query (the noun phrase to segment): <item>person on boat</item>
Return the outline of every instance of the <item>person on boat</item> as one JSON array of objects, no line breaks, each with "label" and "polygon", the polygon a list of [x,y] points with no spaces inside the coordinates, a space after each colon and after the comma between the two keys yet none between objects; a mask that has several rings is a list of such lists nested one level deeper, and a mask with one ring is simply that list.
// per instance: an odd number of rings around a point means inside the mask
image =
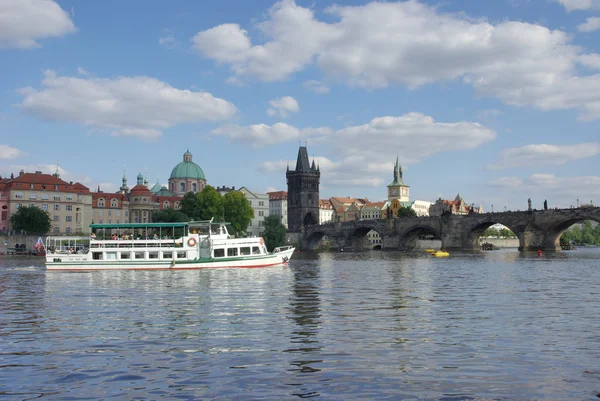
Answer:
[{"label": "person on boat", "polygon": [[155,232],[153,238],[154,240],[158,240],[159,238],[157,234]]},{"label": "person on boat", "polygon": [[94,232],[92,232],[90,236],[92,239],[96,239],[96,236]]}]

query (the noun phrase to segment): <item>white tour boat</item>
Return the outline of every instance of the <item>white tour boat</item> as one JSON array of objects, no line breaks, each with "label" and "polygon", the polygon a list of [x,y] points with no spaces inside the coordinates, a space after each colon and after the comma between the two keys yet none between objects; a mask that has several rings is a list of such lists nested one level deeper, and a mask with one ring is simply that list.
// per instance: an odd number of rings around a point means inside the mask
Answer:
[{"label": "white tour boat", "polygon": [[227,230],[226,223],[215,223],[207,221],[180,223],[91,224],[92,233],[90,237],[64,236],[49,236],[46,240],[46,269],[51,270],[72,270],[171,269],[231,268],[248,268],[272,266],[288,263],[295,249],[291,246],[278,247],[269,253],[262,238],[231,238]]}]

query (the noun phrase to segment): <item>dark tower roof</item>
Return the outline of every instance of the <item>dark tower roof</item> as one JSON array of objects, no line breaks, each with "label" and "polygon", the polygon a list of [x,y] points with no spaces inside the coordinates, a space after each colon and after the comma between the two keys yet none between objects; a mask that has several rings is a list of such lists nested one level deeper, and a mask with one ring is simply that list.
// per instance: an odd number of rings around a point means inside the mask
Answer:
[{"label": "dark tower roof", "polygon": [[309,159],[306,146],[302,146],[299,148],[297,162],[295,171],[300,172],[300,171],[307,172],[311,171]]}]

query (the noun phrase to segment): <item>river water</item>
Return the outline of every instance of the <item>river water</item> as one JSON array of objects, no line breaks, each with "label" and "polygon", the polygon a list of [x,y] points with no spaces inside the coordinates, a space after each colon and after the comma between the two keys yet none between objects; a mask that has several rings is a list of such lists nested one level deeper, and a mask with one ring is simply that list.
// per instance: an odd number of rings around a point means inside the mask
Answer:
[{"label": "river water", "polygon": [[17,400],[171,400],[291,400],[302,398],[329,400],[407,400],[536,399],[569,400],[597,399],[600,388],[600,249],[584,248],[574,251],[545,255],[523,254],[513,250],[457,254],[441,260],[428,255],[391,252],[297,254],[288,266],[259,269],[222,269],[194,271],[45,272],[41,259],[0,257],[0,399]]}]

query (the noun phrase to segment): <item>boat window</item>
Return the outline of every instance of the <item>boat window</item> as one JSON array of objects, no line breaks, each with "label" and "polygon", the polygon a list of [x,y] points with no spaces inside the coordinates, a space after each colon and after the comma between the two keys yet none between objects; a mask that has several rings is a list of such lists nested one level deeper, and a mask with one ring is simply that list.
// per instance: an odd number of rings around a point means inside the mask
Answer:
[{"label": "boat window", "polygon": [[252,254],[260,254],[260,250],[259,247],[255,246],[256,247],[252,247]]},{"label": "boat window", "polygon": [[135,252],[135,259],[144,259],[144,252]]},{"label": "boat window", "polygon": [[241,247],[240,250],[240,255],[249,255],[251,254],[250,249],[250,247]]},{"label": "boat window", "polygon": [[238,249],[236,248],[228,248],[227,251],[227,256],[238,256]]},{"label": "boat window", "polygon": [[120,259],[130,259],[131,257],[130,253],[128,252],[121,252],[120,255]]},{"label": "boat window", "polygon": [[177,259],[185,259],[187,256],[187,252],[183,251],[178,251],[177,254]]},{"label": "boat window", "polygon": [[172,259],[172,252],[163,252],[163,259]]},{"label": "boat window", "polygon": [[149,252],[148,254],[148,258],[151,259],[158,259],[158,252]]},{"label": "boat window", "polygon": [[207,226],[203,226],[199,227],[199,234],[204,235],[208,235],[209,233],[209,227]]},{"label": "boat window", "polygon": [[116,260],[117,258],[117,253],[115,252],[107,252],[106,255],[106,260]]},{"label": "boat window", "polygon": [[225,255],[225,250],[223,249],[214,249],[214,256],[215,258],[220,257],[224,257]]},{"label": "boat window", "polygon": [[94,260],[100,260],[104,259],[102,257],[102,252],[94,252],[92,253],[93,259]]}]

